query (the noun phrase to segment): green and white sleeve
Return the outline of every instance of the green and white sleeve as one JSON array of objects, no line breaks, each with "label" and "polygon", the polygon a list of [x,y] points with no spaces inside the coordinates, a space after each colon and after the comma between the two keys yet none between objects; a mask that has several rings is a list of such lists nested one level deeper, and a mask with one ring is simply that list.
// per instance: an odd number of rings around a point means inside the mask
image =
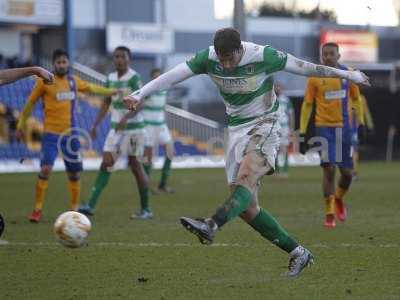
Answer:
[{"label": "green and white sleeve", "polygon": [[267,68],[266,71],[268,73],[272,73],[280,71],[284,69],[286,65],[288,56],[287,54],[281,51],[275,49],[269,46],[265,46],[263,55],[264,59],[264,63]]},{"label": "green and white sleeve", "polygon": [[149,82],[141,88],[130,95],[134,97],[139,100],[143,99],[147,96],[153,93],[164,90],[168,90],[170,88],[174,85],[182,81],[195,75],[195,73],[190,69],[186,63],[181,63],[169,71],[165,73],[153,80]]},{"label": "green and white sleeve", "polygon": [[190,69],[191,69],[194,74],[203,74],[207,73],[207,65],[209,54],[209,50],[208,48],[195,53],[197,54],[190,59],[186,62],[186,63]]}]

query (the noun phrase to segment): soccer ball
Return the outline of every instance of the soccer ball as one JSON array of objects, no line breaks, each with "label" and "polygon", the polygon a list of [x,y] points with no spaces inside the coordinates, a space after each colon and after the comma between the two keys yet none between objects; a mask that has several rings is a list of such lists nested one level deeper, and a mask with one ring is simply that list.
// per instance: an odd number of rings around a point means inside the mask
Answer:
[{"label": "soccer ball", "polygon": [[72,248],[78,248],[87,245],[87,239],[89,232],[91,229],[91,223],[89,219],[84,215],[80,213],[73,211],[69,211],[61,214],[56,220],[54,226],[54,231],[56,235],[59,242],[64,246]]}]

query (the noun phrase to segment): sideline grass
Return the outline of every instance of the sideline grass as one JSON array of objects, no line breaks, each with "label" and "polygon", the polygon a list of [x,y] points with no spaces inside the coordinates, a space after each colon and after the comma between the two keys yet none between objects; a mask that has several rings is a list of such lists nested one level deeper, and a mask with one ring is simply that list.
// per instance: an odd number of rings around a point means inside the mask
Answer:
[{"label": "sideline grass", "polygon": [[[6,229],[2,238],[10,243],[0,246],[0,299],[251,299],[400,299],[400,203],[399,164],[369,163],[361,165],[361,178],[353,186],[347,198],[349,205],[349,221],[328,232],[323,227],[323,204],[320,190],[321,172],[319,168],[292,168],[289,180],[265,177],[260,198],[261,205],[273,213],[285,228],[316,255],[316,264],[297,279],[291,280],[280,276],[287,268],[287,255],[264,240],[247,225],[238,220],[231,222],[218,233],[215,246],[201,246],[195,237],[186,232],[178,223],[179,216],[208,216],[228,196],[223,170],[178,170],[173,172],[172,183],[177,190],[176,195],[159,195],[151,198],[155,218],[150,221],[133,221],[128,218],[139,203],[133,177],[127,171],[114,173],[100,201],[93,223],[89,247],[81,249],[66,249],[56,243],[52,231],[52,225],[57,215],[68,208],[68,196],[65,173],[52,174],[45,206],[43,223],[31,224],[25,218],[32,208],[35,174],[0,175],[0,211],[6,220]],[[87,197],[96,173],[85,172],[82,181],[82,198]],[[154,178],[160,174],[154,171]]]}]

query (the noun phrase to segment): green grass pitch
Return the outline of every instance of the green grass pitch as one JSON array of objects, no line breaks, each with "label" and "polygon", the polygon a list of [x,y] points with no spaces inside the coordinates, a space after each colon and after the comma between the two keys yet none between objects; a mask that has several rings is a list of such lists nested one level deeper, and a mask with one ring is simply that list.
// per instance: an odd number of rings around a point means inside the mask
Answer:
[{"label": "green grass pitch", "polygon": [[[321,170],[317,167],[290,169],[290,179],[264,178],[260,198],[261,205],[273,213],[284,227],[315,255],[315,266],[307,268],[298,279],[288,279],[280,275],[287,270],[288,256],[265,240],[239,219],[227,224],[217,235],[214,246],[201,246],[197,239],[182,228],[178,221],[179,216],[209,216],[228,195],[224,171],[220,169],[174,170],[172,174],[172,184],[177,190],[177,194],[152,196],[151,202],[156,217],[150,221],[135,221],[128,218],[138,206],[138,196],[133,178],[126,170],[114,173],[100,201],[96,214],[92,221],[93,226],[88,247],[77,249],[66,249],[55,241],[52,228],[56,216],[68,208],[69,200],[65,173],[56,173],[52,175],[44,208],[44,220],[39,224],[30,224],[25,218],[32,209],[35,174],[0,175],[0,211],[6,220],[6,229],[1,239],[9,241],[8,245],[0,245],[0,299],[211,299],[400,299],[400,163],[366,163],[361,165],[361,178],[354,183],[348,196],[349,220],[330,231],[323,228],[323,203],[321,197]],[[96,172],[87,172],[82,175],[82,198],[87,197]],[[152,177],[159,178],[159,172],[154,172]]]}]

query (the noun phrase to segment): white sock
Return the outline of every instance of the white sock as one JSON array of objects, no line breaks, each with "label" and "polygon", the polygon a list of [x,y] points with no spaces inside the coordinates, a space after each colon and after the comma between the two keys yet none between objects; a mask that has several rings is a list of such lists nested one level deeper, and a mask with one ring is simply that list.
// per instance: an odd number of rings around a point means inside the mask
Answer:
[{"label": "white sock", "polygon": [[212,225],[212,228],[211,228],[215,233],[218,229],[218,226],[215,221],[211,218],[208,218],[204,220],[210,225]]},{"label": "white sock", "polygon": [[303,254],[305,250],[302,246],[298,245],[300,246],[298,246],[293,250],[291,251],[289,255],[291,256],[289,257],[297,257]]}]

